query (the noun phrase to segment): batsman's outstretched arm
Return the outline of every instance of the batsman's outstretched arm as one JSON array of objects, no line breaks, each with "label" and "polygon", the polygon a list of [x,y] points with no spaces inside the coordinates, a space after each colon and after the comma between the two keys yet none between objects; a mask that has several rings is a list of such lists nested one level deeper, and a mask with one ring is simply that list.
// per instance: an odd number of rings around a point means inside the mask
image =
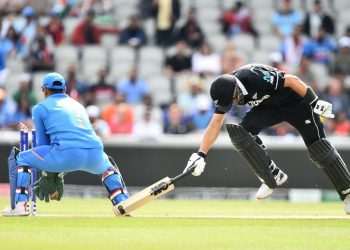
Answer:
[{"label": "batsman's outstretched arm", "polygon": [[223,124],[225,116],[225,114],[214,114],[203,136],[203,138],[200,146],[199,151],[205,153],[206,155],[216,140],[221,130],[221,128]]},{"label": "batsman's outstretched arm", "polygon": [[204,170],[206,164],[204,159],[209,150],[216,140],[220,132],[222,125],[224,121],[225,114],[217,114],[215,113],[212,118],[210,123],[207,128],[205,132],[198,152],[197,153],[193,153],[190,158],[185,169],[184,170],[186,173],[189,168],[194,167],[194,169],[192,173],[192,175],[197,176],[201,175],[201,174]]},{"label": "batsman's outstretched arm", "polygon": [[327,118],[334,118],[334,114],[332,114],[332,104],[328,102],[321,100],[318,99],[318,97],[311,87],[307,86],[301,79],[296,76],[290,75],[286,75],[285,77],[285,81],[284,86],[290,88],[301,96],[304,97],[304,100],[313,107],[313,111],[320,116]]}]

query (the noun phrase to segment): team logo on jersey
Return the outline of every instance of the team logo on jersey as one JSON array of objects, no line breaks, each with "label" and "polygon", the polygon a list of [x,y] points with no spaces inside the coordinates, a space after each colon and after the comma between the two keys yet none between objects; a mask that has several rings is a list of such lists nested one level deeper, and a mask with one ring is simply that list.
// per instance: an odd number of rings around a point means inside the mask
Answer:
[{"label": "team logo on jersey", "polygon": [[261,98],[256,100],[250,101],[247,103],[252,106],[257,106],[265,100],[269,98],[271,96],[269,95],[265,95]]},{"label": "team logo on jersey", "polygon": [[276,73],[270,70],[271,69],[263,65],[251,65],[251,69],[250,69],[254,74],[259,75],[260,72],[263,76],[263,80],[267,82],[268,83],[273,84],[276,74]]},{"label": "team logo on jersey", "polygon": [[271,84],[273,84],[274,80],[274,76],[267,74],[265,75],[264,75],[263,79],[267,82]]}]

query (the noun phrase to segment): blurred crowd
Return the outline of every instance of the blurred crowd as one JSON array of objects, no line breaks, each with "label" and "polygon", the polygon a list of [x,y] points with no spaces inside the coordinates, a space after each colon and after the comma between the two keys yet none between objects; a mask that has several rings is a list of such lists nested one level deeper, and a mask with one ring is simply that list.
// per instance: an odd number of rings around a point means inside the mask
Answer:
[{"label": "blurred crowd", "polygon": [[[264,34],[259,29],[261,24],[256,22],[249,3],[254,1],[232,1],[230,8],[221,8],[219,17],[214,20],[220,28],[219,32],[225,39],[221,49],[215,44],[210,44],[210,34],[203,32],[206,23],[198,21],[195,0],[185,1],[191,5],[183,12],[184,1],[176,0],[136,0],[135,13],[122,20],[118,20],[115,9],[124,7],[120,0],[62,0],[50,1],[0,0],[0,129],[16,129],[17,122],[23,122],[32,127],[31,108],[42,99],[42,94],[34,91],[33,76],[38,72],[56,71],[58,67],[63,68],[67,86],[67,94],[82,103],[87,109],[91,121],[99,135],[103,137],[116,134],[132,134],[143,139],[151,139],[163,134],[184,134],[201,132],[208,126],[213,112],[213,105],[208,92],[208,85],[219,74],[232,72],[247,63],[260,62],[251,60],[261,47]],[[268,19],[270,27],[268,35],[278,42],[276,47],[266,55],[264,61],[279,69],[299,76],[317,92],[321,98],[333,104],[335,119],[324,121],[328,134],[350,135],[350,24],[342,31],[338,30],[337,19],[334,11],[324,9],[323,1],[313,0],[311,9],[295,9],[292,0],[274,1],[274,11]],[[116,46],[128,46],[135,51],[135,59],[125,75],[119,79],[113,78],[113,73],[108,64],[99,66],[94,81],[81,75],[79,64],[74,63],[61,66],[55,57],[55,50],[61,46],[72,45],[78,49],[91,45],[101,45],[101,39],[105,33],[116,37]],[[155,102],[157,95],[163,95],[159,90],[150,88],[151,82],[140,74],[140,68],[148,65],[138,64],[138,50],[148,46],[156,46],[164,51],[160,73],[169,80],[169,90],[171,98],[166,102]],[[23,72],[18,73],[18,82],[10,93],[8,79],[12,73],[6,63],[12,58],[19,58],[23,64]],[[263,132],[270,135],[285,135],[296,136],[297,132],[290,125],[283,123]],[[239,49],[241,45],[234,42],[236,37],[248,36],[252,39],[254,48],[250,55]],[[237,122],[250,107],[234,107],[226,118]],[[151,19],[154,25],[154,36],[150,37],[142,25]],[[78,21],[74,27],[65,27],[64,19],[74,17]],[[45,25],[40,22],[40,18],[45,18]],[[72,29],[71,35],[67,33],[66,29]]]}]

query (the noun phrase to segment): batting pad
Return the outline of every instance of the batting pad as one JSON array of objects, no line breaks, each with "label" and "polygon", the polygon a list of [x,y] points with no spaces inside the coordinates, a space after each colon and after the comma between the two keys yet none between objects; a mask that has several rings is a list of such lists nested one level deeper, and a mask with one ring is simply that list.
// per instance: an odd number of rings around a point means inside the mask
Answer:
[{"label": "batting pad", "polygon": [[331,181],[333,185],[336,189],[341,199],[344,200],[346,195],[350,194],[350,174],[348,170],[346,165],[337,151],[329,141],[325,139],[320,139],[309,146],[308,150],[310,158],[326,175]]},{"label": "batting pad", "polygon": [[241,126],[236,124],[226,124],[226,128],[229,134],[232,143],[236,151],[238,151],[246,161],[260,180],[263,180],[266,185],[273,189],[277,187],[276,182],[269,167],[271,163],[270,159],[263,148],[259,145],[256,142],[250,133]]}]

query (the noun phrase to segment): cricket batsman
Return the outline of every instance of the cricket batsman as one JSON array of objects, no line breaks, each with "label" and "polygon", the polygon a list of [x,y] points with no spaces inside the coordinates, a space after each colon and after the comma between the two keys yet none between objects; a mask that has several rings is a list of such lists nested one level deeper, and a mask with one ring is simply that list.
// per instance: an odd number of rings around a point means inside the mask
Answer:
[{"label": "cricket batsman", "polygon": [[95,133],[84,107],[79,103],[65,94],[66,86],[64,78],[59,73],[49,73],[43,79],[42,90],[46,98],[34,107],[32,113],[37,135],[38,146],[29,150],[20,152],[14,147],[11,151],[8,161],[10,185],[10,190],[11,206],[3,211],[3,216],[25,216],[29,215],[29,210],[26,203],[29,201],[28,192],[31,176],[31,169],[34,168],[42,171],[42,175],[35,185],[34,191],[40,200],[44,199],[48,202],[50,198],[60,200],[63,194],[63,173],[80,170],[99,175],[109,194],[109,198],[114,206],[129,197],[124,183],[121,174],[113,160],[108,157],[104,152],[103,144],[100,139]]},{"label": "cricket batsman", "polygon": [[350,175],[346,165],[333,145],[327,140],[320,116],[326,118],[334,118],[331,104],[318,98],[314,91],[296,76],[288,74],[270,66],[261,64],[248,64],[231,73],[219,76],[211,85],[210,94],[215,104],[215,112],[204,134],[198,153],[192,154],[184,171],[195,165],[193,175],[198,176],[204,171],[206,156],[219,134],[224,121],[225,113],[229,112],[233,105],[251,105],[252,107],[245,115],[239,124],[225,124],[235,150],[240,153],[262,183],[256,195],[257,199],[263,199],[269,196],[275,188],[285,183],[288,177],[270,158],[262,141],[258,135],[261,130],[285,121],[295,127],[301,135],[308,150],[310,158],[323,172],[333,184],[344,204],[345,213],[350,214]]}]

